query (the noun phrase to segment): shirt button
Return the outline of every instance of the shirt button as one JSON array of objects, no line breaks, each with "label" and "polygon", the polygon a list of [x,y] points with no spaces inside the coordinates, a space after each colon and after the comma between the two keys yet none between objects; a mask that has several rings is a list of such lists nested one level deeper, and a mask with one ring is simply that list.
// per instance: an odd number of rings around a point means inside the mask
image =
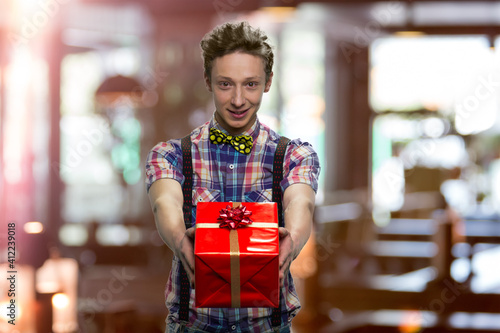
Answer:
[{"label": "shirt button", "polygon": [[236,330],[236,325],[232,325],[231,328],[232,330]]},{"label": "shirt button", "polygon": [[233,170],[234,169],[234,165],[232,164],[230,164],[229,167],[229,169]]}]

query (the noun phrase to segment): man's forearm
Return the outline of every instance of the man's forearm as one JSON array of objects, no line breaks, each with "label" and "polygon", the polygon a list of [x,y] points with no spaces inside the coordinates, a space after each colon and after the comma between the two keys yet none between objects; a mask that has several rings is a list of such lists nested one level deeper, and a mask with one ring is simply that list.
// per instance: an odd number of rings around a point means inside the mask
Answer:
[{"label": "man's forearm", "polygon": [[298,255],[310,236],[312,228],[312,223],[315,204],[315,194],[311,187],[305,184],[296,184],[291,186],[286,190],[284,198],[285,212],[284,211],[285,227],[289,232],[294,244],[294,258]]},{"label": "man's forearm", "polygon": [[[168,247],[175,253],[178,244],[184,235],[186,229],[182,218],[179,221],[179,214],[178,207],[170,203],[158,202],[153,207],[154,216],[157,230],[161,238]],[[182,208],[180,212],[182,216]]]},{"label": "man's forearm", "polygon": [[160,236],[167,246],[175,253],[178,247],[178,245],[186,230],[183,217],[182,205],[183,203],[182,192],[180,186],[176,181],[170,180],[159,180],[151,186],[149,194],[157,229]]}]

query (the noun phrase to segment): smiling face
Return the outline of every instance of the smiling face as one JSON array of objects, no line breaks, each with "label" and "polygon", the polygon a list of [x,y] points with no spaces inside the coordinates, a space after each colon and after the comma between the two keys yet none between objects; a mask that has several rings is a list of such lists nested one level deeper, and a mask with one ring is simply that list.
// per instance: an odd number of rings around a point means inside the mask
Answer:
[{"label": "smiling face", "polygon": [[239,52],[235,52],[214,59],[210,78],[205,75],[205,80],[208,90],[213,93],[215,108],[216,106],[215,117],[219,124],[231,135],[238,135],[252,127],[256,119],[256,115],[262,100],[263,93],[269,91],[272,80],[272,72],[266,83],[266,76],[264,68],[264,62],[261,57]]}]

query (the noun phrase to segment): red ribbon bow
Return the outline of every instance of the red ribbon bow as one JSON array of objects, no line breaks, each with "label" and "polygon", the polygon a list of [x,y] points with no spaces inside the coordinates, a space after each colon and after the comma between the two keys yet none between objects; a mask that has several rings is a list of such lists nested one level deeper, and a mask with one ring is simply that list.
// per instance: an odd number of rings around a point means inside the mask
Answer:
[{"label": "red ribbon bow", "polygon": [[245,206],[241,205],[237,207],[231,207],[231,205],[227,205],[226,209],[222,209],[218,218],[220,221],[220,228],[225,228],[234,229],[245,226],[253,222],[249,217],[252,213],[251,211],[247,211]]}]

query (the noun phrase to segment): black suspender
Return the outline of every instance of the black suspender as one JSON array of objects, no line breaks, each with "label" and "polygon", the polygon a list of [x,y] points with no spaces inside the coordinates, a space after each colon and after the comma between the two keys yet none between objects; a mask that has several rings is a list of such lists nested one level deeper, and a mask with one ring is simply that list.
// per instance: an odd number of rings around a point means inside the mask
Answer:
[{"label": "black suspender", "polygon": [[[278,219],[280,227],[284,227],[284,222],[282,202],[282,192],[280,184],[283,178],[283,164],[284,156],[289,139],[285,137],[280,137],[274,157],[273,166],[273,175],[272,196],[273,202],[276,202],[278,207]],[[278,308],[274,308],[272,314],[272,325],[275,329],[281,326],[282,294],[280,291],[279,295],[280,299]]]},{"label": "black suspender", "polygon": [[[183,155],[183,167],[184,183],[182,188],[184,201],[183,207],[184,219],[186,228],[192,227],[191,215],[192,217],[192,173],[193,175],[191,148],[191,139],[189,134],[181,140],[181,144]],[[283,164],[284,156],[289,139],[285,137],[280,137],[274,157],[273,169],[272,200],[277,203],[278,209],[278,219],[280,227],[284,227],[284,223],[282,201],[282,193],[280,184],[283,178]],[[180,301],[179,320],[182,322],[189,322],[189,316],[190,284],[186,273],[181,263],[180,272],[181,287],[180,294]],[[272,314],[272,326],[276,328],[281,326],[281,318],[282,296],[280,292],[280,304],[278,308],[274,308]]]},{"label": "black suspender", "polygon": [[190,134],[181,140],[181,144],[183,155],[183,176],[184,174],[183,195],[184,200],[183,207],[184,218],[186,229],[192,226],[192,220],[191,222],[192,212],[191,208],[192,206],[192,191],[193,171],[192,164],[191,145],[191,141]]},{"label": "black suspender", "polygon": [[283,213],[282,204],[282,193],[280,184],[283,178],[283,164],[284,156],[289,139],[285,137],[280,137],[274,157],[273,166],[273,175],[272,196],[272,200],[277,203],[278,209],[279,226],[284,227]]},{"label": "black suspender", "polygon": [[[191,216],[192,218],[192,177],[193,171],[192,166],[191,143],[190,135],[188,135],[181,140],[181,144],[183,155],[183,168],[184,182],[182,187],[184,200],[183,207],[184,219],[186,230],[192,226]],[[181,262],[180,269],[180,299],[179,320],[182,322],[188,322],[189,320],[190,282]]]}]

